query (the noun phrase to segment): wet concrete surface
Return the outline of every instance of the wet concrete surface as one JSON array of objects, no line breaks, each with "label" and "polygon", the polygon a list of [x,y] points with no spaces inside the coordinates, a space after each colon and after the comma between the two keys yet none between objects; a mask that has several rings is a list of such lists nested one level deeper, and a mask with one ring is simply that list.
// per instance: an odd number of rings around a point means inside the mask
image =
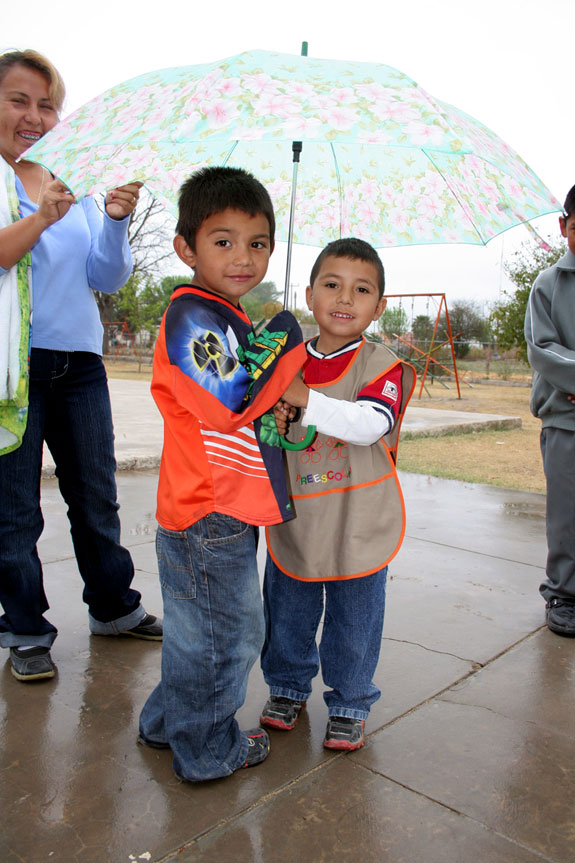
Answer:
[{"label": "wet concrete surface", "polygon": [[[0,862],[5,863],[124,863],[142,861],[273,863],[351,861],[394,863],[462,863],[468,859],[497,863],[572,862],[575,858],[575,642],[551,634],[544,625],[544,605],[537,592],[545,562],[544,496],[402,474],[409,522],[404,546],[390,568],[386,621],[377,681],[383,692],[367,723],[368,742],[364,749],[351,754],[328,753],[322,746],[326,715],[320,679],[295,731],[272,733],[272,753],[264,764],[220,781],[196,785],[180,783],[172,773],[170,753],[136,745],[138,713],[159,677],[161,646],[132,639],[90,636],[63,503],[54,478],[42,481],[42,496],[46,525],[40,544],[52,620],[60,630],[52,651],[59,673],[54,680],[25,685],[13,679],[7,662],[0,670],[1,800]],[[149,611],[158,612],[161,604],[154,547],[156,472],[151,470],[118,473],[124,543],[130,547],[137,570],[135,582]],[[267,692],[258,667],[254,668],[240,722],[245,729],[256,725]]]}]

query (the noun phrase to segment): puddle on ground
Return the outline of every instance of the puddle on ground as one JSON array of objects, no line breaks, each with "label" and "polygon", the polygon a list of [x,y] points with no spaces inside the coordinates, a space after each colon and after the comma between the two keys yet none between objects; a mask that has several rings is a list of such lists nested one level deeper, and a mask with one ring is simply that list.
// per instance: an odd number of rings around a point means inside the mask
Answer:
[{"label": "puddle on ground", "polygon": [[524,502],[520,503],[516,502],[512,502],[503,504],[504,513],[508,515],[518,517],[532,519],[545,520],[546,515],[544,502]]}]

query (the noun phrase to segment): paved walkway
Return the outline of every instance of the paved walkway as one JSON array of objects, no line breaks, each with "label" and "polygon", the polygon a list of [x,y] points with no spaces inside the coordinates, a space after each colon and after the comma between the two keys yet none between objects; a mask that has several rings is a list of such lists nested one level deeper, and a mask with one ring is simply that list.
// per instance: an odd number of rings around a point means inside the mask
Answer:
[{"label": "paved walkway", "polygon": [[[149,382],[112,379],[109,381],[116,437],[116,455],[119,470],[142,469],[157,467],[160,461],[163,436],[162,419],[151,396]],[[484,428],[508,428],[521,426],[521,418],[463,412],[436,410],[410,403],[407,410],[403,426],[403,438],[443,434],[458,431],[469,431]],[[44,460],[44,476],[53,476],[55,466],[46,448]]]},{"label": "paved walkway", "polygon": [[[46,524],[40,543],[51,618],[60,632],[52,652],[59,671],[55,680],[26,685],[13,680],[7,664],[0,670],[0,719],[2,731],[0,860],[4,863],[122,863],[137,861],[191,863],[461,863],[474,859],[491,863],[571,863],[575,858],[575,641],[554,636],[545,628],[543,604],[537,592],[545,562],[544,496],[407,474],[402,475],[409,523],[403,548],[391,566],[382,652],[376,680],[383,693],[367,721],[368,743],[359,753],[335,754],[321,748],[326,716],[320,680],[294,732],[272,732],[272,752],[265,764],[220,781],[196,785],[178,782],[172,773],[170,753],[136,746],[138,711],[159,678],[161,647],[138,640],[90,637],[63,504],[54,478],[42,481],[42,498]],[[122,471],[118,477],[124,542],[130,547],[136,567],[135,583],[151,611],[159,610],[161,604],[154,547],[156,470]],[[267,693],[259,669],[254,667],[240,721],[244,728],[255,726]],[[133,433],[149,439],[148,420],[130,410]]]}]

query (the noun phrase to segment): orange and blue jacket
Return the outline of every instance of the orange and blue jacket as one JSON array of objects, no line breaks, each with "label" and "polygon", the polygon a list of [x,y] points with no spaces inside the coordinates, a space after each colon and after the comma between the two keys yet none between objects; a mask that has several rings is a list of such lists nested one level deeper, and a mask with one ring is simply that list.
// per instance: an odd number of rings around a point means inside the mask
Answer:
[{"label": "orange and blue jacket", "polygon": [[280,523],[293,517],[273,415],[267,413],[279,399],[305,360],[305,351],[299,326],[290,312],[279,312],[257,336],[245,312],[214,293],[192,285],[183,285],[176,289],[162,321],[154,355],[152,393],[164,420],[164,440],[158,488],[157,520],[165,529],[181,531],[213,511],[227,514],[247,523],[261,526]]}]

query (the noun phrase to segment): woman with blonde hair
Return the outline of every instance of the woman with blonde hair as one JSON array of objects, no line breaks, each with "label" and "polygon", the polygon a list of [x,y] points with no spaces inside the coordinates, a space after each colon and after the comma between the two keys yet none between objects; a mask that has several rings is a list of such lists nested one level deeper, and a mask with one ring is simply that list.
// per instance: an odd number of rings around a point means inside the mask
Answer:
[{"label": "woman with blonde hair", "polygon": [[105,370],[101,356],[103,331],[93,291],[116,292],[126,283],[132,269],[127,226],[138,199],[139,184],[130,184],[107,192],[103,217],[91,197],[77,202],[68,188],[41,165],[21,157],[32,144],[56,125],[66,92],[60,75],[47,59],[32,49],[0,54],[0,360],[0,602],[5,613],[0,617],[0,646],[9,648],[12,674],[23,682],[55,676],[50,650],[58,631],[43,615],[48,608],[37,544],[44,525],[40,504],[40,482],[44,441],[53,456],[60,490],[66,502],[76,558],[84,584],[83,599],[88,604],[90,632],[102,635],[128,635],[160,641],[162,634],[161,622],[143,610],[139,593],[131,588],[134,570],[130,554],[121,544],[115,476],[112,417]]}]

